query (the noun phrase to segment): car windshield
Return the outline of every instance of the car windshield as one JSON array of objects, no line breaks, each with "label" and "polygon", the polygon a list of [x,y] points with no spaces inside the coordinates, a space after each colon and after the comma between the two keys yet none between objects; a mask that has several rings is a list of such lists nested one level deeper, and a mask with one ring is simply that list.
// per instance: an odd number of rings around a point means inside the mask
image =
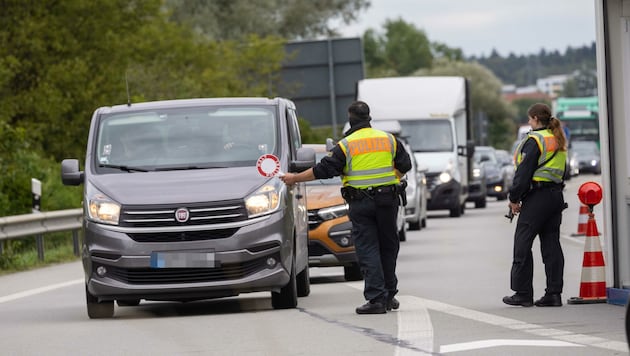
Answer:
[{"label": "car windshield", "polygon": [[254,166],[261,155],[269,153],[276,154],[277,131],[274,106],[241,106],[207,107],[190,107],[131,112],[122,114],[103,115],[99,121],[98,135],[95,145],[96,165],[110,169],[143,171],[248,166]]},{"label": "car windshield", "polygon": [[475,162],[489,162],[493,164],[497,164],[498,162],[494,151],[495,150],[477,147],[476,146],[474,154],[474,158]]},{"label": "car windshield", "polygon": [[599,150],[596,142],[588,141],[574,141],[571,146],[571,150],[579,154],[592,154],[599,155]]},{"label": "car windshield", "polygon": [[400,120],[401,130],[401,134],[405,136],[414,152],[449,152],[453,150],[453,137],[449,120],[439,120]]}]

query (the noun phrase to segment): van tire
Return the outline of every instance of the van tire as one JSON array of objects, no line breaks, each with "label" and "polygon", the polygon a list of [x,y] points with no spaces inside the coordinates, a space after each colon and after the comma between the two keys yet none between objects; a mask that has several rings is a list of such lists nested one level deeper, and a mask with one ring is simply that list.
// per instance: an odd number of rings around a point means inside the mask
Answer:
[{"label": "van tire", "polygon": [[305,297],[309,295],[310,293],[310,278],[309,269],[308,265],[306,265],[303,271],[298,274],[297,277],[297,296],[300,297]]},{"label": "van tire", "polygon": [[409,230],[416,231],[421,230],[422,226],[421,225],[420,218],[418,221],[414,222],[409,222]]},{"label": "van tire", "polygon": [[272,302],[272,307],[275,309],[285,309],[296,308],[298,299],[297,293],[296,268],[295,255],[293,255],[293,260],[291,265],[290,278],[287,284],[278,292],[271,292]]},{"label": "van tire", "polygon": [[345,266],[344,267],[344,279],[347,281],[356,281],[363,280],[363,276],[361,272],[359,264],[355,262],[349,265]]},{"label": "van tire", "polygon": [[140,299],[135,299],[133,300],[116,300],[117,305],[120,306],[124,307],[131,306],[138,306],[140,303]]},{"label": "van tire", "polygon": [[475,208],[485,208],[487,205],[487,201],[485,197],[480,199],[479,199],[475,201]]},{"label": "van tire", "polygon": [[452,208],[450,210],[449,216],[452,217],[460,217],[462,212],[462,210],[460,206],[456,206],[458,207]]},{"label": "van tire", "polygon": [[90,293],[86,284],[85,288],[86,298],[86,302],[88,315],[90,319],[105,318],[109,318],[113,317],[114,313],[114,300],[98,302],[98,298]]}]

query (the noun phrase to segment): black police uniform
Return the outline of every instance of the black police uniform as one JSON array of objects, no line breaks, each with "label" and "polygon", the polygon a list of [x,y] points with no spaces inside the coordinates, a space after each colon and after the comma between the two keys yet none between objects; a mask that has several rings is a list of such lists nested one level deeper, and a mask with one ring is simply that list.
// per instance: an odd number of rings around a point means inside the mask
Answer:
[{"label": "black police uniform", "polygon": [[560,242],[559,230],[563,211],[566,206],[563,195],[564,184],[548,182],[533,182],[533,176],[538,167],[538,162],[541,152],[534,138],[528,138],[521,148],[523,158],[516,170],[512,186],[509,191],[509,198],[512,203],[522,202],[521,210],[519,215],[514,238],[513,263],[511,270],[511,289],[515,291],[517,296],[529,306],[533,298],[533,265],[532,244],[537,234],[540,238],[541,251],[546,275],[546,294],[557,295],[562,293],[563,281],[564,257]]},{"label": "black police uniform", "polygon": [[[398,210],[398,199],[396,185],[368,189],[344,189],[344,195],[349,205],[349,217],[352,223],[352,234],[355,245],[355,250],[365,282],[364,293],[364,298],[372,303],[378,302],[386,305],[392,301],[397,291],[397,285],[398,281],[395,273],[397,256],[399,251],[399,241],[396,222]],[[313,169],[314,176],[318,179],[325,179],[341,175],[346,164],[346,157],[340,146],[336,145],[332,150],[330,155],[323,158]],[[411,169],[411,161],[409,155],[402,144],[397,139],[397,147],[394,159],[394,167],[403,174]],[[369,122],[355,124],[351,129],[346,132],[346,136],[362,128],[370,127]]]}]

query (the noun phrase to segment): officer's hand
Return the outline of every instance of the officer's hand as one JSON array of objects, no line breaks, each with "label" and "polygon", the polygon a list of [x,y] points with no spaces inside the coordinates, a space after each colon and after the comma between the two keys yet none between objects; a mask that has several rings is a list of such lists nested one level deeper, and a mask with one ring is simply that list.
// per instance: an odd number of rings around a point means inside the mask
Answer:
[{"label": "officer's hand", "polygon": [[283,181],[286,185],[292,185],[296,183],[297,182],[296,175],[297,174],[290,173],[286,173],[283,175],[279,176],[279,179]]},{"label": "officer's hand", "polygon": [[514,215],[520,213],[521,207],[520,203],[514,203],[510,202],[509,205],[509,207]]}]

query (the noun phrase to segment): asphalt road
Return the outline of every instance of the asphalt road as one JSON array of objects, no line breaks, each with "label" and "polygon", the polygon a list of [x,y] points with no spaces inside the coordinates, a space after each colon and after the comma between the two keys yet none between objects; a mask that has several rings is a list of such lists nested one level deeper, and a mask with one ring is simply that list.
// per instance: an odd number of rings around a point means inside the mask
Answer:
[{"label": "asphalt road", "polygon": [[[528,308],[507,306],[501,302],[502,297],[509,294],[509,274],[514,225],[503,218],[508,203],[490,198],[486,209],[474,209],[470,204],[462,218],[449,218],[446,212],[431,212],[427,227],[420,231],[408,231],[406,242],[402,243],[398,267],[401,309],[382,315],[355,315],[354,308],[363,303],[361,282],[345,282],[341,268],[311,268],[311,296],[300,299],[297,310],[272,310],[269,293],[252,293],[237,297],[186,303],[144,302],[138,307],[116,307],[115,317],[107,320],[89,320],[86,313],[82,270],[79,261],[0,277],[0,353],[6,355],[334,355],[627,355],[628,351],[624,328],[624,307],[608,304],[565,305],[559,308]],[[562,301],[578,295],[585,237],[571,237],[577,228],[578,212],[577,187],[586,180],[600,181],[598,176],[585,176],[570,180],[565,193],[570,206],[565,212],[562,233],[562,241],[565,254],[565,288]],[[534,244],[536,296],[544,294],[544,275],[538,244]],[[603,215],[596,209],[596,221]],[[605,244],[605,232],[600,239]]]}]

